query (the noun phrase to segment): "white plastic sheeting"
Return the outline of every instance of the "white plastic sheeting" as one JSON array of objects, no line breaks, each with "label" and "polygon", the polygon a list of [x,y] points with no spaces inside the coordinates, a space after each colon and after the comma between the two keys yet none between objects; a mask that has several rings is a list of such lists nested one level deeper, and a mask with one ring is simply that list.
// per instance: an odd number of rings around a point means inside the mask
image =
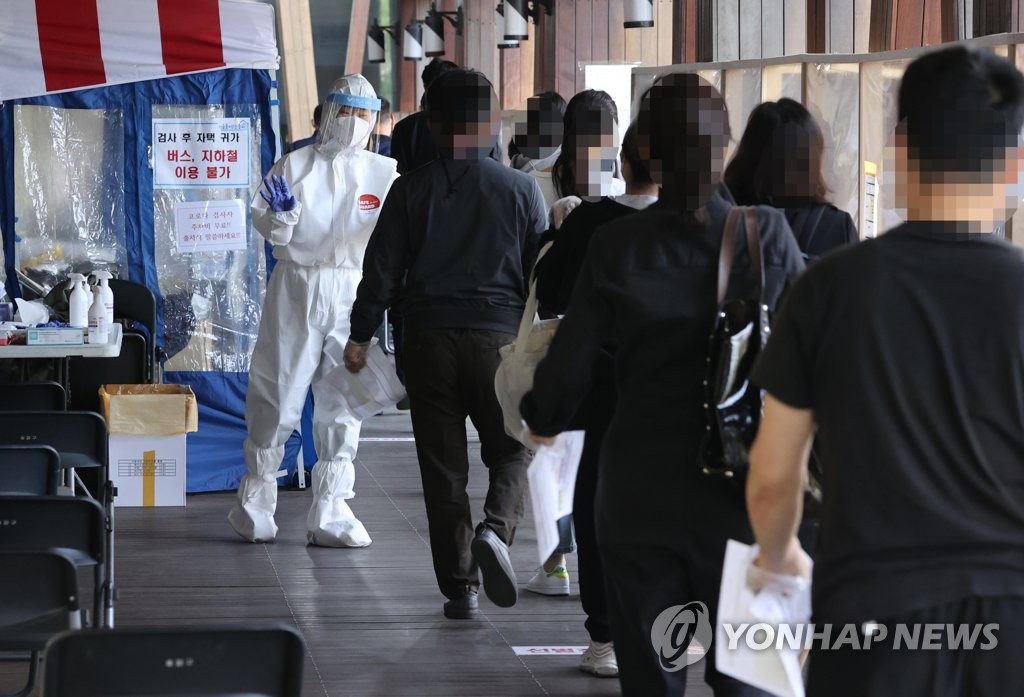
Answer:
[{"label": "white plastic sheeting", "polygon": [[166,370],[247,372],[258,328],[266,281],[266,270],[262,240],[247,222],[244,248],[231,251],[187,251],[178,247],[175,207],[178,203],[206,201],[242,201],[247,216],[249,204],[262,182],[260,164],[261,121],[257,105],[232,104],[227,105],[153,105],[153,119],[207,120],[228,117],[242,117],[249,120],[251,149],[249,187],[237,188],[206,187],[153,189],[154,260],[161,294],[164,299],[166,344],[171,354]]},{"label": "white plastic sheeting", "polygon": [[14,165],[16,232],[18,238],[15,249],[19,266],[31,279],[48,289],[72,272],[83,273],[101,269],[120,277],[126,277],[125,223],[123,206],[124,136],[122,112],[116,109],[61,109],[49,107],[16,105],[14,111],[16,149]]}]

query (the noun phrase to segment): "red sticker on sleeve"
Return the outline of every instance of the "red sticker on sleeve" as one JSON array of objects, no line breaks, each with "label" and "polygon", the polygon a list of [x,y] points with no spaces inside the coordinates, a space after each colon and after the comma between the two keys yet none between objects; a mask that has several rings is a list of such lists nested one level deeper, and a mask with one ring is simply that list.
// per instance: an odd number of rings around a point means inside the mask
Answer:
[{"label": "red sticker on sleeve", "polygon": [[358,201],[359,209],[363,211],[375,210],[381,206],[381,202],[379,198],[371,194],[366,194],[359,196]]}]

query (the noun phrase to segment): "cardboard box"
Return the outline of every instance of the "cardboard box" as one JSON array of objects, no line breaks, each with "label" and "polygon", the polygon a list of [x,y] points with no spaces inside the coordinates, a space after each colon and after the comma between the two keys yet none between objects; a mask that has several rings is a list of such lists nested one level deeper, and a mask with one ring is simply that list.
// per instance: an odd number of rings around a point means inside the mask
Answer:
[{"label": "cardboard box", "polygon": [[195,396],[189,387],[180,385],[104,385],[99,391],[109,432],[109,461],[111,478],[118,490],[114,506],[184,506],[186,481],[186,433],[198,430],[198,414]]},{"label": "cardboard box", "polygon": [[117,489],[117,495],[114,500],[115,507],[185,506],[186,476],[186,435],[162,436],[111,434],[109,440],[109,458],[110,476]]},{"label": "cardboard box", "polygon": [[81,328],[29,328],[27,332],[26,345],[47,346],[80,345],[85,344],[85,330]]}]

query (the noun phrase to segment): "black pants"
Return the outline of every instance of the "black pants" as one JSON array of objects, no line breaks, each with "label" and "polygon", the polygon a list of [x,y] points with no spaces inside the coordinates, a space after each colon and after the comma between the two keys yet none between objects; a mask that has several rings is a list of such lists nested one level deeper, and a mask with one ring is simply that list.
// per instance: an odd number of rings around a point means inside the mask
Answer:
[{"label": "black pants", "polygon": [[499,348],[515,340],[512,334],[475,330],[427,330],[407,331],[403,339],[403,364],[427,512],[434,569],[441,592],[450,599],[479,588],[479,574],[469,549],[474,533],[467,489],[469,465],[465,419],[468,415],[480,435],[482,460],[489,472],[489,486],[485,501],[483,524],[494,530],[509,545],[524,510],[528,453],[524,447],[505,433],[502,412],[495,394],[494,379],[499,360]]},{"label": "black pants", "polygon": [[602,556],[597,542],[595,512],[601,444],[615,410],[615,384],[594,382],[585,403],[583,421],[585,432],[585,440],[578,471],[574,494],[573,511],[576,539],[581,603],[587,617],[585,626],[591,639],[596,642],[606,643],[613,640],[608,621],[608,614]]},{"label": "black pants", "polygon": [[[697,601],[706,605],[709,625],[714,628],[726,540],[730,538],[749,543],[752,536],[739,508],[707,517],[702,526],[678,527],[664,530],[656,536],[648,534],[623,534],[632,521],[609,518],[604,499],[598,494],[598,535],[606,576],[608,610],[620,673],[620,683],[623,697],[681,697],[685,694],[687,669],[670,671],[663,668],[651,634],[655,621],[667,609]],[[705,656],[692,667],[704,670],[705,681],[718,697],[769,697],[767,693],[719,673],[715,667],[713,644]],[[637,510],[635,515],[649,517],[652,512]]]},{"label": "black pants", "polygon": [[[908,613],[903,617],[878,622],[887,627],[888,637],[871,643],[869,649],[854,650],[848,642],[839,650],[819,650],[816,643],[809,658],[808,697],[903,697],[914,695],[934,697],[1017,697],[1024,693],[1024,597],[975,597],[951,604]],[[894,648],[895,627],[899,625],[932,624],[941,626],[942,648],[937,650],[907,650],[905,642],[900,650]],[[944,638],[949,624],[966,626],[967,631],[988,624],[1000,625],[994,633],[998,645],[988,650],[980,648],[988,638],[979,630],[978,642],[972,650],[950,649]],[[920,642],[923,647],[925,629],[922,625]]]}]

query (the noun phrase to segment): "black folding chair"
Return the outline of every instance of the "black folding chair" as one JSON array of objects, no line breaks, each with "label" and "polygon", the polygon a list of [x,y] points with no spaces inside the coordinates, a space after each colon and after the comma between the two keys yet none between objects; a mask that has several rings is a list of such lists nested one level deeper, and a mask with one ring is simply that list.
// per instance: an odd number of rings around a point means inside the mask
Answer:
[{"label": "black folding chair", "polygon": [[13,495],[57,495],[60,481],[60,457],[56,450],[48,446],[34,446],[0,445],[0,496]]},{"label": "black folding chair", "polygon": [[[114,588],[114,558],[115,552],[113,543],[114,515],[113,499],[116,495],[116,490],[109,478],[108,459],[108,439],[105,421],[99,414],[88,412],[8,412],[0,420],[0,445],[46,445],[54,448],[60,455],[62,472],[66,474],[66,480],[74,494],[77,476],[74,470],[83,469],[92,470],[98,473],[94,496],[104,508],[106,522],[106,559],[110,586]],[[106,621],[100,623],[113,627],[113,611],[110,605]]]},{"label": "black folding chair", "polygon": [[[25,661],[23,657],[6,655],[10,652],[29,652],[29,672],[26,684],[20,691],[12,694],[16,697],[26,697],[35,688],[42,651],[51,637],[61,632],[80,627],[77,575],[75,567],[69,559],[53,552],[20,553],[0,551],[0,652],[5,652],[2,661]],[[0,521],[9,520],[4,512],[0,512]]]},{"label": "black folding chair", "polygon": [[0,394],[3,398],[0,402],[0,411],[4,412],[15,411],[65,411],[67,407],[67,396],[63,387],[58,382],[46,381],[44,382],[26,382],[4,383],[0,384]]},{"label": "black folding chair", "polygon": [[78,497],[54,496],[0,496],[0,520],[13,521],[6,525],[0,525],[0,552],[54,552],[63,555],[78,567],[93,567],[93,586],[94,596],[91,626],[102,626],[113,613],[112,566],[108,558],[104,511],[94,500]]},{"label": "black folding chair", "polygon": [[[126,320],[143,325],[148,333],[148,359],[149,379],[141,382],[155,383],[159,381],[156,339],[157,303],[154,293],[145,285],[122,279],[111,279],[108,283],[114,295],[114,319]],[[131,324],[126,328],[131,329]]]},{"label": "black folding chair", "polygon": [[68,633],[55,637],[46,648],[43,697],[222,697],[230,695],[277,697],[300,697],[304,651],[302,640],[294,628],[284,625],[269,625],[260,627],[193,629],[126,629]]}]

